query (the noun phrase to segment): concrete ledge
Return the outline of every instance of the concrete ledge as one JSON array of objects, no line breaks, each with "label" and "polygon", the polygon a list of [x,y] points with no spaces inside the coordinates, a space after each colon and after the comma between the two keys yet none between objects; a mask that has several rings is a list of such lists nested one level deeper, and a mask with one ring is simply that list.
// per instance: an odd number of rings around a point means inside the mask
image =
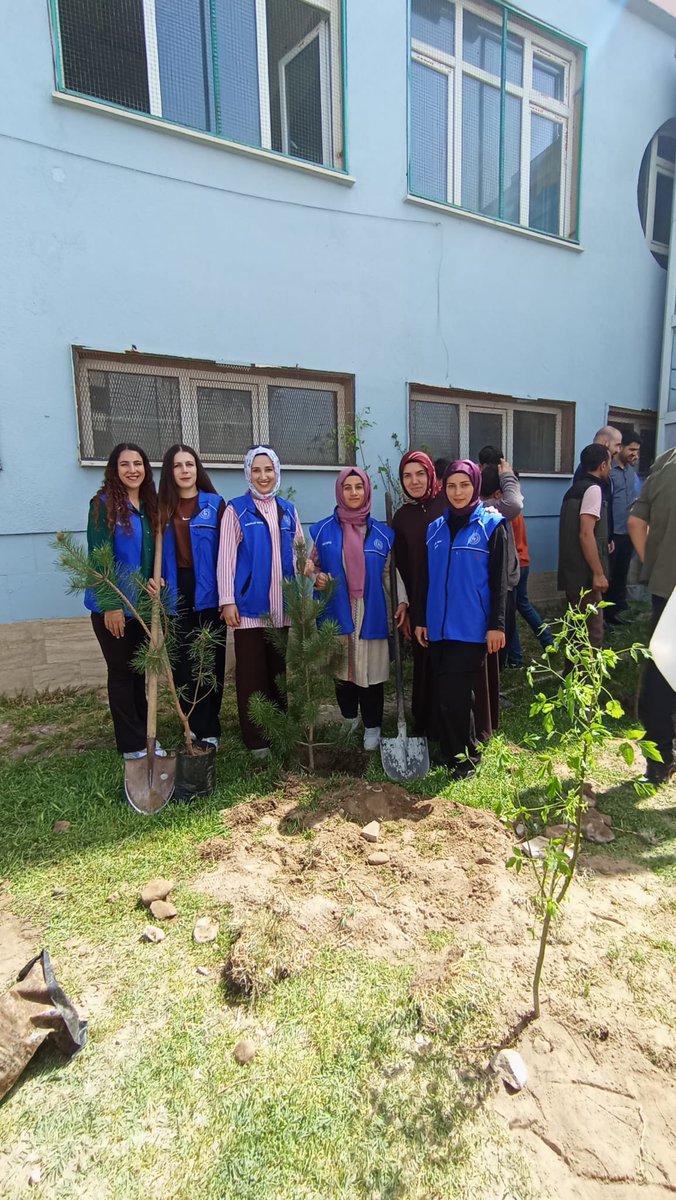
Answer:
[{"label": "concrete ledge", "polygon": [[528,591],[529,597],[533,603],[539,602],[543,603],[558,600],[563,600],[563,594],[557,588],[557,572],[530,572],[528,580]]}]

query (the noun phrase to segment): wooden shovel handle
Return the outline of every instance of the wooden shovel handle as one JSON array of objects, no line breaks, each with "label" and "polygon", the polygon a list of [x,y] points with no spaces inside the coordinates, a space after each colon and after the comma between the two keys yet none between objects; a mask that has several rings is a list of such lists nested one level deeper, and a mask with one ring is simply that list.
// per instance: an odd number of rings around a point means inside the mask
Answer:
[{"label": "wooden shovel handle", "polygon": [[[161,582],[162,556],[162,525],[158,525],[155,536],[155,548],[154,555],[153,576],[156,592],[152,602],[151,629],[151,640],[154,647],[158,647],[160,643],[160,603],[159,598]],[[158,678],[156,672],[148,672],[146,684],[148,708],[147,725],[147,733],[148,741],[155,741],[157,726],[157,706]]]}]

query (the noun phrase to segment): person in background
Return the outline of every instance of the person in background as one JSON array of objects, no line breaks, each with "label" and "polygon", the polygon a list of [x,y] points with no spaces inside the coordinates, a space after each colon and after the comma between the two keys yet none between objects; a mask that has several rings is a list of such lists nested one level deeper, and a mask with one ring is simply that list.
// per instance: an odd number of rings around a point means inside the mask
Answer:
[{"label": "person in background", "polygon": [[[617,428],[607,424],[596,432],[592,444],[604,446],[609,450],[611,462],[621,446],[622,440],[622,432]],[[602,482],[603,497],[607,506],[608,538],[608,554],[612,553],[614,547],[613,538],[614,530],[613,526],[612,481],[610,477]],[[573,479],[573,483],[579,482],[585,474],[580,463],[576,469]]]},{"label": "person in background", "polygon": [[437,680],[441,735],[440,740],[441,762],[450,768],[453,778],[460,779],[472,773],[479,753],[472,714],[473,682],[486,655],[496,655],[505,643],[504,622],[507,587],[506,570],[507,537],[504,518],[494,510],[488,510],[480,500],[481,470],[469,460],[459,460],[449,465],[445,474],[445,489],[449,509],[427,527],[427,556],[423,566],[420,594],[420,607],[416,608],[415,635],[421,646],[429,647]]},{"label": "person in background", "polygon": [[203,682],[199,688],[190,651],[192,642],[199,628],[210,627],[213,631],[223,630],[219,613],[217,572],[220,526],[226,503],[216,491],[195,450],[188,446],[178,444],[169,448],[164,456],[159,487],[160,519],[165,530],[163,547],[164,575],[176,600],[176,653],[173,665],[173,676],[184,712],[194,709],[189,719],[193,740],[218,745],[221,729],[219,716],[223,692],[225,667],[225,640],[216,646],[214,668],[215,684]]},{"label": "person in background", "polygon": [[504,667],[506,659],[506,648],[512,640],[516,627],[516,591],[520,576],[520,566],[511,522],[522,513],[523,505],[523,497],[517,477],[502,455],[497,466],[491,461],[482,466],[481,499],[487,507],[493,507],[505,517],[507,538],[507,593],[505,619],[506,645],[498,656],[500,668]]},{"label": "person in background", "polygon": [[434,469],[437,482],[439,489],[441,490],[443,486],[443,477],[449,461],[443,457],[439,457],[434,460]]},{"label": "person in background", "polygon": [[[314,544],[309,559],[315,569],[314,586],[321,593],[331,578],[335,589],[319,622],[335,620],[344,639],[344,658],[335,682],[336,697],[344,720],[351,729],[356,729],[360,711],[364,726],[364,749],[375,750],[380,741],[384,704],[384,684],[389,676],[388,564],[395,534],[389,527],[371,517],[371,483],[367,474],[358,467],[347,467],[339,475],[335,485],[336,505],[333,514],[309,527]],[[402,581],[398,578],[399,603],[395,614],[397,626],[400,630],[406,621],[408,598]]]},{"label": "person in background", "polygon": [[[395,536],[394,550],[397,567],[401,575],[408,596],[413,598],[420,576],[421,566],[426,556],[426,533],[430,522],[442,514],[448,505],[445,493],[436,476],[436,466],[423,451],[409,451],[403,455],[399,467],[399,477],[404,494],[410,502],[403,505],[395,513],[392,524]],[[430,654],[413,638],[412,644],[413,674],[411,705],[414,736],[436,737],[438,707],[436,697],[436,682],[430,667]],[[406,636],[410,638],[410,621],[407,614],[404,630]]]},{"label": "person in background", "polygon": [[[157,496],[151,467],[146,453],[135,443],[120,443],[112,451],[105,469],[103,483],[90,503],[87,531],[87,541],[89,554],[108,544],[112,549],[119,585],[132,602],[135,597],[129,577],[137,572],[147,582],[153,574],[155,533],[158,520]],[[88,589],[83,602],[91,613],[92,626],[107,664],[107,690],[117,749],[125,759],[142,758],[147,752],[147,707],[144,676],[134,669],[133,661],[146,636],[138,620],[115,599],[103,612],[95,589]]]},{"label": "person in background", "polygon": [[627,594],[627,580],[633,549],[627,526],[630,509],[640,490],[640,485],[636,468],[639,458],[641,439],[634,429],[623,429],[621,445],[613,459],[610,477],[612,493],[613,541],[614,548],[609,558],[610,580],[606,600],[613,603],[615,608],[604,610],[605,623],[609,625],[623,624],[620,615],[628,607]]},{"label": "person in background", "polygon": [[[537,637],[544,651],[553,642],[553,637],[548,627],[530,600],[528,593],[528,582],[530,567],[530,559],[525,520],[522,513],[512,520],[512,528],[520,569],[519,580],[515,593],[517,613],[521,615]],[[510,667],[520,667],[524,666],[518,627],[518,623],[515,623],[513,636],[507,648],[507,662]]]},{"label": "person in background", "polygon": [[275,628],[288,628],[289,621],[284,612],[282,580],[293,576],[295,569],[294,542],[305,539],[295,506],[278,495],[281,482],[281,469],[277,454],[269,446],[259,445],[247,451],[244,462],[247,491],[227,504],[221,525],[217,572],[221,617],[233,631],[236,658],[235,681],[241,734],[245,745],[257,759],[269,756],[269,744],[263,732],[252,720],[249,713],[249,700],[254,693],[260,692],[282,709],[286,709],[286,697],[278,688],[277,677],[285,674],[285,659],[266,636],[265,616],[269,614]]},{"label": "person in background", "polygon": [[[583,449],[580,460],[581,472],[580,479],[564,494],[559,521],[558,587],[565,592],[569,604],[585,610],[590,605],[597,605],[608,588],[608,528],[607,505],[602,488],[610,473],[610,456],[607,446],[595,442]],[[603,616],[601,610],[587,613],[587,625],[591,645],[600,648],[603,644]],[[581,598],[581,591],[588,593]]]},{"label": "person in background", "polygon": [[[641,580],[647,584],[652,596],[651,636],[676,585],[676,447],[658,457],[650,471],[640,495],[633,505],[628,521],[628,531],[642,565]],[[662,756],[662,762],[647,760],[646,779],[655,786],[660,786],[672,776],[674,768],[673,747],[676,730],[674,715],[676,708],[676,693],[654,663],[651,659],[645,666],[639,697],[639,716],[645,727],[648,740],[655,742]]]}]

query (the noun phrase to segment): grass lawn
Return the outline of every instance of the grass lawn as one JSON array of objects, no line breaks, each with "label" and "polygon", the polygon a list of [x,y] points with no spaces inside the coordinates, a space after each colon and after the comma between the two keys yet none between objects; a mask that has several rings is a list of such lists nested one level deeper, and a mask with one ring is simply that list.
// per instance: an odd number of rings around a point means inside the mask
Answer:
[{"label": "grass lawn", "polygon": [[[253,767],[239,741],[233,691],[227,688],[215,795],[191,805],[170,805],[155,818],[141,818],[125,805],[107,705],[92,692],[0,701],[0,928],[11,913],[18,955],[48,947],[61,985],[91,1021],[88,1046],[68,1065],[43,1047],[0,1108],[0,1195],[134,1198],[173,1197],[194,1200],[336,1200],[547,1195],[546,1170],[510,1132],[493,1100],[498,1087],[486,1063],[515,1015],[529,1007],[529,974],[534,958],[527,890],[504,869],[500,838],[511,844],[491,813],[506,786],[493,745],[477,778],[452,786],[441,768],[408,789],[422,819],[384,822],[393,862],[369,877],[358,842],[359,823],[342,800],[353,786],[342,777],[295,781],[291,807],[288,780],[278,766]],[[642,1052],[655,1072],[673,1068],[673,1002],[676,824],[674,785],[638,799],[630,784],[640,770],[628,768],[610,747],[604,750],[594,780],[617,833],[612,846],[587,850],[591,868],[576,885],[580,913],[613,897],[591,878],[597,852],[650,895],[650,931],[633,925],[623,892],[589,960],[572,962],[564,917],[552,951],[550,987],[542,1002],[568,1029],[575,1011],[593,1029],[599,1013],[633,1005],[637,1029],[646,1011],[664,1033]],[[333,905],[330,932],[295,921],[288,974],[254,1001],[228,992],[221,970],[243,924],[236,880],[267,887],[266,862],[274,896],[260,907],[284,923],[320,897]],[[171,879],[178,916],[158,946],[139,940],[150,916],[139,905],[140,888],[156,875]],[[501,736],[518,748],[530,726],[525,672],[511,670],[503,678],[507,700]],[[635,725],[636,666],[620,667],[613,686],[628,714],[617,730]],[[516,966],[500,978],[502,914],[515,911],[520,922],[509,946]],[[215,943],[198,947],[191,937],[195,917],[217,916],[221,930]],[[372,755],[360,787],[378,800],[386,784],[378,756]],[[253,1040],[257,1055],[248,1066],[237,1065],[232,1050],[242,1036]],[[168,707],[161,714],[160,737],[168,746],[179,734]],[[641,613],[632,628],[612,634],[618,647],[646,633]],[[458,858],[461,837],[475,838],[473,856]],[[308,885],[317,852],[322,862],[321,884]],[[431,873],[406,874],[407,854]],[[448,898],[461,875],[458,911]],[[538,648],[522,629],[525,652]],[[53,832],[57,820],[71,822],[66,832]],[[19,962],[0,981],[10,986]]]}]

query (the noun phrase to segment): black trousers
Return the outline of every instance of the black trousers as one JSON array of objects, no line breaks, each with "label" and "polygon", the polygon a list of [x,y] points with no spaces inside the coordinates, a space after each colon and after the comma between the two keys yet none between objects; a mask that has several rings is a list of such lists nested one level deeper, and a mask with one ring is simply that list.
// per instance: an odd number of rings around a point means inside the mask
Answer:
[{"label": "black trousers", "polygon": [[[211,608],[196,612],[193,607],[195,594],[195,577],[193,569],[179,568],[178,573],[179,602],[176,623],[176,652],[173,667],[174,682],[179,692],[181,707],[186,715],[197,699],[192,715],[188,718],[190,727],[197,740],[220,737],[221,729],[219,717],[223,693],[225,668],[225,624],[220,621],[218,608]],[[204,626],[223,633],[223,643],[216,648],[214,668],[215,686],[209,683],[196,687],[195,666],[192,660],[190,650],[196,633]]]},{"label": "black trousers", "polygon": [[355,719],[360,711],[365,728],[376,728],[382,725],[384,705],[384,684],[380,683],[364,688],[348,681],[336,680],[335,685],[336,697],[342,716],[347,719]]},{"label": "black trousers", "polygon": [[[673,742],[676,735],[676,725],[674,717],[676,706],[676,693],[651,659],[645,666],[640,692],[638,709],[640,719],[645,726],[647,739],[656,743],[665,764],[669,765],[673,763]],[[667,602],[666,598],[652,595],[652,619],[650,633],[651,637]]]},{"label": "black trousers", "polygon": [[261,728],[252,721],[249,712],[249,700],[254,693],[260,692],[285,712],[287,707],[286,697],[277,684],[277,677],[285,674],[286,665],[284,656],[279,653],[267,636],[264,628],[236,629],[234,635],[236,662],[235,678],[239,720],[242,738],[247,749],[261,749],[269,746],[269,742]]},{"label": "black trousers", "polygon": [[435,740],[439,737],[438,702],[436,688],[436,676],[433,668],[430,650],[422,647],[415,637],[411,644],[413,664],[411,707],[413,722],[413,736],[424,736]]},{"label": "black trousers", "polygon": [[440,741],[441,758],[451,767],[458,766],[458,755],[467,754],[472,758],[477,758],[478,750],[473,713],[473,690],[476,677],[483,664],[487,652],[486,643],[468,643],[456,641],[431,642],[430,650],[436,675],[441,732]]},{"label": "black trousers", "polygon": [[124,638],[116,638],[105,628],[104,613],[92,613],[91,618],[93,629],[102,650],[107,666],[107,685],[109,704],[114,727],[117,750],[121,753],[137,752],[146,748],[147,740],[147,706],[144,675],[134,670],[132,662],[138,650],[145,640],[144,630],[136,619],[126,619]]},{"label": "black trousers", "polygon": [[509,588],[506,598],[505,615],[505,646],[498,653],[498,660],[500,669],[504,670],[507,661],[508,649],[513,638],[516,628],[516,618],[517,614],[516,593],[515,589]]},{"label": "black trousers", "polygon": [[621,611],[627,607],[627,579],[632,556],[633,546],[629,534],[614,534],[614,550],[609,559],[610,581],[604,600],[611,602],[616,606],[614,610],[604,610],[605,620],[612,620],[616,612]]}]

